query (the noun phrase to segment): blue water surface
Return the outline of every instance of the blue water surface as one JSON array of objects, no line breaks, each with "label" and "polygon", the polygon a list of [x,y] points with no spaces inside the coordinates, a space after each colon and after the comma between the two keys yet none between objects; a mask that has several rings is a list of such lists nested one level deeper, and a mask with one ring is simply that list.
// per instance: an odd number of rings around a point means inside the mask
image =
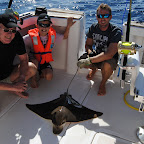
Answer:
[{"label": "blue water surface", "polygon": [[[16,11],[20,13],[20,14],[25,12],[35,10],[36,7],[38,6],[42,6],[48,8],[46,9],[54,8],[58,8],[70,10],[83,11],[85,12],[86,20],[85,25],[86,23],[86,32],[92,23],[96,22],[96,19],[95,15],[97,7],[102,3],[107,3],[112,9],[112,13],[113,19],[112,17],[111,23],[112,23],[120,27],[121,28],[122,27],[122,23],[127,21],[127,17],[129,10],[129,0],[109,0],[105,1],[101,0],[13,0],[12,6],[11,7]],[[131,19],[132,20],[140,21],[144,21],[144,0],[132,0]],[[9,2],[9,0],[0,0],[0,13],[3,13],[8,6]]]}]

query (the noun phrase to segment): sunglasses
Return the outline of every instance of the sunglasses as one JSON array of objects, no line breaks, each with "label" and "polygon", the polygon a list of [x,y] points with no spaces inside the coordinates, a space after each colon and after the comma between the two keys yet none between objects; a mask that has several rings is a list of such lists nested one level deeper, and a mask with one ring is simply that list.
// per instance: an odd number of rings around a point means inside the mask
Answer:
[{"label": "sunglasses", "polygon": [[47,24],[39,23],[37,24],[41,27],[46,27],[44,28],[49,27],[50,27],[50,24]]},{"label": "sunglasses", "polygon": [[110,14],[98,14],[97,17],[100,18],[109,18],[110,16]]},{"label": "sunglasses", "polygon": [[6,29],[1,29],[5,32],[9,32],[16,33],[18,31],[14,30]]}]

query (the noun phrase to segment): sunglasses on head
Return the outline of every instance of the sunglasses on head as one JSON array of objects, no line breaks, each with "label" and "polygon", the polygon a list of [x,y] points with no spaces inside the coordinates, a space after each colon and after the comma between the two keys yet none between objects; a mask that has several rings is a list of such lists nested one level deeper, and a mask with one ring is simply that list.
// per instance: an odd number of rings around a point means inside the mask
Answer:
[{"label": "sunglasses on head", "polygon": [[9,32],[16,33],[18,31],[14,30],[6,29],[1,29],[5,32]]},{"label": "sunglasses on head", "polygon": [[109,18],[110,16],[110,14],[98,14],[97,17],[100,18]]},{"label": "sunglasses on head", "polygon": [[39,26],[42,27],[49,27],[50,26],[50,22],[49,24],[38,23]]}]

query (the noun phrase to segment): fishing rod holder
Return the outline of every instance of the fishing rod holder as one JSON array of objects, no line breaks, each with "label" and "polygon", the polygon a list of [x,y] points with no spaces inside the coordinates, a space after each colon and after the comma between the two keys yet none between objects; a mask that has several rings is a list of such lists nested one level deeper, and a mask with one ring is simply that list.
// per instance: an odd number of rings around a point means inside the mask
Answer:
[{"label": "fishing rod holder", "polygon": [[[134,43],[136,42],[125,42],[119,41],[118,46],[119,59],[118,64],[120,76],[121,77],[120,80],[120,87],[123,88],[126,86],[124,85],[130,82],[130,84],[132,87],[132,89],[134,89],[134,85],[133,84],[135,80],[136,75],[137,77],[137,72],[139,68],[139,53],[137,51],[137,46],[139,46]],[[122,72],[125,71],[125,73]]]},{"label": "fishing rod holder", "polygon": [[[140,52],[140,48],[141,50],[142,46],[138,45],[134,42],[124,42],[120,41],[118,44],[118,52],[120,55],[118,63],[118,66],[120,70],[120,84],[121,88],[124,88],[125,84],[127,84],[128,81],[130,85],[130,95],[133,96],[134,96],[134,100],[140,103],[139,111],[142,112],[144,109],[144,87],[143,89],[144,83],[144,68],[142,68],[140,67],[141,63],[141,56],[140,56],[142,52]],[[122,72],[124,69],[125,71],[125,79],[121,78],[123,77]],[[124,63],[125,63],[124,61],[126,57],[126,61],[127,59],[125,66]]]}]

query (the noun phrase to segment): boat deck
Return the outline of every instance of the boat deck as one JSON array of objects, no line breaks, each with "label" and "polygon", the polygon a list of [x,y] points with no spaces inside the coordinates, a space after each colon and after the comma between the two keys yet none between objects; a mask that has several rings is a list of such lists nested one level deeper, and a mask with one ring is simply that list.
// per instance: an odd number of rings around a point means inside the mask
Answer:
[{"label": "boat deck", "polygon": [[[70,85],[69,92],[76,101],[89,108],[103,113],[103,115],[98,118],[96,118],[78,123],[66,123],[62,132],[58,135],[54,135],[52,131],[52,121],[44,119],[38,116],[26,108],[25,104],[35,104],[47,102],[57,98],[66,91],[69,84],[73,76],[61,70],[54,69],[54,77],[52,81],[47,81],[41,78],[39,88],[35,89],[29,88],[28,92],[30,98],[26,99],[19,98],[8,92],[0,91],[0,110],[1,108],[0,117],[0,144],[59,144],[123,144],[131,144],[138,141],[136,134],[137,127],[144,125],[144,114],[130,108],[125,104],[123,99],[124,93],[129,90],[129,85],[126,86],[125,89],[121,89],[119,83],[109,80],[106,85],[107,94],[104,96],[97,96],[98,88],[100,83],[101,77],[95,76],[94,81],[90,81],[86,80],[85,75],[78,72],[76,76]],[[133,102],[133,98],[128,95],[128,101],[132,104],[139,106],[137,102]]]}]

